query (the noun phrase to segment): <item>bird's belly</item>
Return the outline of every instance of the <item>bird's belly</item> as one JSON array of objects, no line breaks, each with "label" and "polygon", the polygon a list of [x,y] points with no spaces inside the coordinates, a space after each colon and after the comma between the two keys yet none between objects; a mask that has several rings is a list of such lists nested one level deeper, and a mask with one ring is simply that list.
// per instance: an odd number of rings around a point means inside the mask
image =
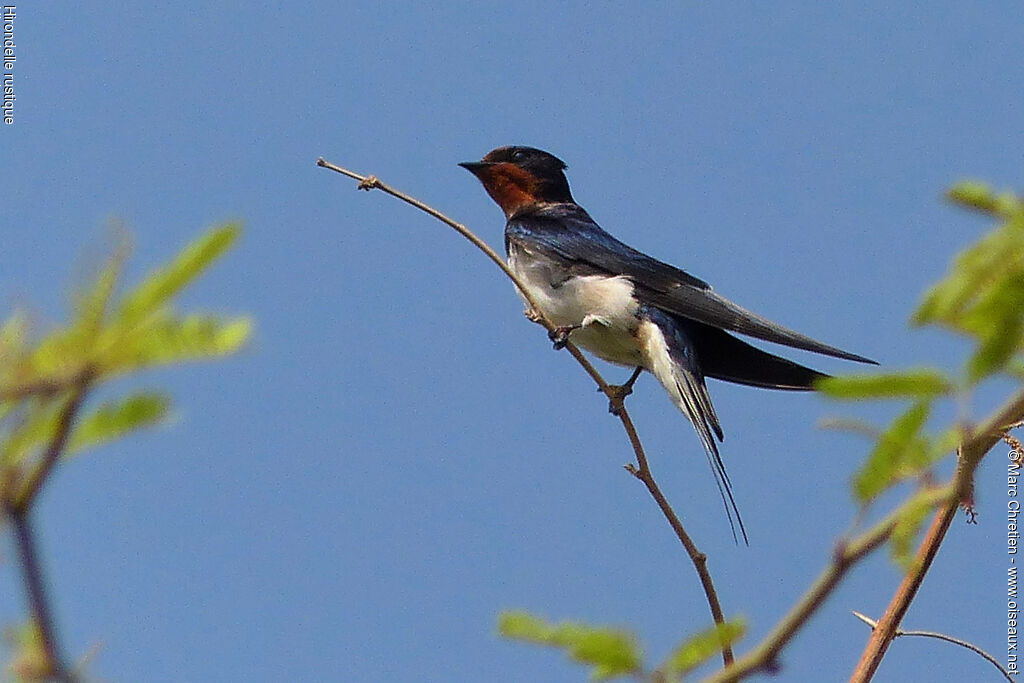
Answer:
[{"label": "bird's belly", "polygon": [[598,324],[593,324],[572,333],[569,340],[603,359],[613,363],[630,367],[645,367],[646,363],[640,346],[637,342],[634,330],[624,330],[620,328]]},{"label": "bird's belly", "polygon": [[510,265],[546,317],[557,326],[584,326],[571,333],[571,341],[607,361],[628,366],[640,366],[644,364],[642,350],[636,336],[638,324],[638,304],[633,295],[634,287],[629,277],[594,275],[576,276],[558,282],[552,267],[542,261],[517,258],[515,251],[509,260]]}]

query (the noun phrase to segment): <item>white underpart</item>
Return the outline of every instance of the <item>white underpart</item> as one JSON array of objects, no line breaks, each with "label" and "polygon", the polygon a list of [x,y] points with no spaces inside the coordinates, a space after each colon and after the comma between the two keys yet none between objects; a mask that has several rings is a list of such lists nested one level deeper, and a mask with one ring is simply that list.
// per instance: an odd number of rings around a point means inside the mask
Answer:
[{"label": "white underpart", "polygon": [[709,399],[705,402],[701,399],[706,393],[699,379],[672,359],[664,334],[660,328],[652,322],[646,320],[641,322],[637,331],[637,338],[647,363],[646,367],[662,385],[675,405],[692,423],[709,453],[715,452],[712,436],[701,409],[702,404],[713,414]]},{"label": "white underpart", "polygon": [[553,286],[560,272],[553,264],[542,258],[535,258],[528,252],[521,258],[523,247],[514,245],[509,258],[509,265],[523,283],[546,317],[557,326],[583,326],[571,333],[570,340],[579,346],[610,362],[632,367],[641,367],[652,373],[662,385],[675,405],[693,424],[709,453],[714,453],[715,449],[709,426],[705,419],[718,422],[702,379],[672,358],[664,333],[655,323],[638,315],[638,304],[634,296],[634,286],[629,277],[593,275],[574,277]]},{"label": "white underpart", "polygon": [[518,249],[513,249],[508,264],[521,280],[545,316],[557,326],[571,326],[582,325],[581,329],[573,331],[570,338],[572,342],[608,361],[630,367],[647,366],[636,337],[638,304],[633,296],[634,286],[629,277],[593,275],[575,277],[553,286],[551,282],[556,278],[549,264],[543,260],[518,258]]},{"label": "white underpart", "polygon": [[702,377],[673,358],[663,330],[640,312],[632,281],[626,276],[606,276],[594,275],[574,277],[559,283],[559,274],[565,270],[513,244],[508,263],[545,316],[558,327],[583,326],[571,333],[570,341],[610,362],[632,367],[641,367],[653,374],[668,394],[673,403],[688,419],[698,433],[716,480],[732,526],[734,513],[745,540],[746,536],[731,490],[731,486],[715,444],[712,427],[720,432],[719,423]]}]

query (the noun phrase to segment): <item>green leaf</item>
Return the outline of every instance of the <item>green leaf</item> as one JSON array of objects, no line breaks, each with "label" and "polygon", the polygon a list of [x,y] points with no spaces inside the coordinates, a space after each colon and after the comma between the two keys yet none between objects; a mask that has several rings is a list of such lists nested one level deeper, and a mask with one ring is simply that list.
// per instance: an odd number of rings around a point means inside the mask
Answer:
[{"label": "green leaf", "polygon": [[959,325],[979,338],[980,344],[967,363],[968,377],[973,383],[1003,369],[1024,343],[1024,267],[1020,272],[1011,274],[992,287],[960,318]]},{"label": "green leaf", "polygon": [[98,341],[107,331],[105,323],[108,305],[119,280],[128,246],[122,244],[97,273],[91,284],[75,297],[75,320],[66,327],[57,329],[40,341],[20,366],[17,381],[24,383],[45,378],[56,378],[73,376],[89,363],[95,351]]},{"label": "green leaf", "polygon": [[23,312],[17,312],[5,321],[0,328],[0,394],[7,387],[19,381],[23,370],[22,363],[28,332],[28,318]]},{"label": "green leaf", "polygon": [[0,462],[4,465],[17,465],[44,444],[49,442],[55,433],[63,406],[63,400],[36,400],[32,401],[29,409],[22,420],[13,424],[0,445]]},{"label": "green leaf", "polygon": [[989,211],[995,207],[995,195],[990,186],[984,182],[967,180],[959,182],[948,190],[947,197],[952,201],[968,208]]},{"label": "green leaf", "polygon": [[955,388],[953,383],[944,374],[934,369],[924,368],[892,373],[883,373],[868,375],[852,375],[824,378],[816,383],[815,388],[831,398],[845,400],[886,399],[895,398],[929,398],[951,394]]},{"label": "green leaf", "polygon": [[197,314],[179,318],[164,314],[137,327],[126,337],[112,340],[118,342],[105,344],[106,351],[100,360],[101,367],[108,373],[121,373],[137,369],[197,360],[211,359],[235,353],[244,345],[251,332],[251,321],[248,317],[222,318],[218,316]]},{"label": "green leaf", "polygon": [[967,374],[970,381],[975,383],[1003,369],[1021,346],[1021,337],[1024,332],[1024,321],[1017,320],[998,333],[984,339],[967,363]]},{"label": "green leaf", "polygon": [[912,319],[913,324],[941,323],[956,329],[959,316],[981,295],[1019,267],[1018,263],[1022,246],[1020,221],[1010,221],[996,228],[975,243],[958,254],[948,275],[929,290]]},{"label": "green leaf", "polygon": [[0,359],[6,360],[13,356],[19,354],[25,343],[28,329],[28,317],[24,312],[18,311],[6,320],[0,328]]},{"label": "green leaf", "polygon": [[744,620],[738,619],[714,626],[688,638],[674,651],[660,669],[667,676],[674,678],[686,673],[699,666],[718,654],[725,645],[731,646],[745,634],[746,624]]},{"label": "green leaf", "polygon": [[977,181],[961,181],[955,185],[947,192],[947,196],[950,200],[967,208],[1004,216],[1020,210],[1020,202],[1014,194],[1009,192],[998,195],[987,184]]},{"label": "green leaf", "polygon": [[956,425],[946,429],[936,437],[930,440],[930,451],[927,458],[929,464],[937,461],[946,455],[956,451],[965,438],[965,428],[960,425]]},{"label": "green leaf", "polygon": [[28,382],[38,378],[69,376],[80,370],[86,364],[95,345],[95,337],[90,334],[83,334],[81,330],[72,327],[58,329],[39,342],[36,347],[29,355],[22,367],[19,381]]},{"label": "green leaf", "polygon": [[66,457],[120,438],[133,431],[152,426],[165,420],[171,404],[170,398],[165,394],[154,392],[137,392],[119,400],[107,401],[82,419],[70,436]]},{"label": "green leaf", "polygon": [[118,311],[118,318],[124,322],[137,321],[157,311],[173,297],[198,276],[233,244],[241,234],[241,226],[237,224],[228,224],[211,230],[190,244],[175,258],[169,263],[151,272],[143,281],[124,297]]},{"label": "green leaf", "polygon": [[118,284],[128,252],[127,240],[123,240],[95,275],[91,284],[75,296],[76,319],[74,325],[85,336],[93,336],[102,324],[106,316],[109,304]]},{"label": "green leaf", "polygon": [[[978,347],[967,363],[966,378],[972,385],[992,374],[1002,371],[1024,345],[1024,208],[1016,198],[1000,198],[1001,205],[1015,206],[1013,211],[1000,212],[1007,216],[1005,222],[958,255],[949,274],[929,291],[913,319],[915,324],[939,324],[957,332],[969,335],[978,341]],[[997,202],[976,187],[969,187],[960,193],[972,201]]]},{"label": "green leaf", "polygon": [[883,491],[899,481],[914,474],[927,463],[929,452],[929,441],[918,436],[930,413],[930,403],[920,400],[897,418],[881,436],[866,463],[854,477],[854,492],[857,500],[863,504],[870,501]]},{"label": "green leaf", "polygon": [[890,540],[890,549],[893,560],[905,570],[909,570],[913,557],[912,550],[914,541],[917,537],[929,512],[935,507],[935,502],[930,497],[930,491],[925,490],[915,494],[904,507],[896,522]]},{"label": "green leaf", "polygon": [[1009,363],[1005,369],[1008,373],[1021,380],[1024,380],[1024,361],[1015,361],[1010,363]]},{"label": "green leaf", "polygon": [[504,612],[499,617],[498,631],[503,637],[563,649],[574,660],[593,667],[592,675],[595,680],[605,680],[616,677],[642,673],[642,659],[639,647],[632,634],[619,629],[596,627],[581,623],[566,622],[559,624],[552,624],[543,619],[524,612]]}]

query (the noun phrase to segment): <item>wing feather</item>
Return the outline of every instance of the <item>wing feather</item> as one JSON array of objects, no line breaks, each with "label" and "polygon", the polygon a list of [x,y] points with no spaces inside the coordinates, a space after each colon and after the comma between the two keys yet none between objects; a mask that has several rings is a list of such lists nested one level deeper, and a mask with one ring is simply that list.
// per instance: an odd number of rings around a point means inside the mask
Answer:
[{"label": "wing feather", "polygon": [[644,294],[646,300],[664,311],[709,325],[782,345],[858,362],[878,364],[873,360],[824,343],[785,327],[744,308],[714,292],[709,284],[675,267],[652,258],[618,240],[598,226],[582,208],[574,204],[563,203],[537,206],[510,218],[506,228],[506,250],[512,241],[554,254],[573,263],[580,274],[598,273],[629,276]]}]

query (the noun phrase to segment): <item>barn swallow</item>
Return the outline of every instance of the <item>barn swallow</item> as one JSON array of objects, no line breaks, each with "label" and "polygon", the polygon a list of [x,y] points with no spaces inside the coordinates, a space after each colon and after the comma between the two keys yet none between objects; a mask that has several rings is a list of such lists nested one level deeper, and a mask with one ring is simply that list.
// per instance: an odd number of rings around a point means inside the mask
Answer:
[{"label": "barn swallow", "polygon": [[715,438],[724,437],[705,382],[706,377],[757,387],[788,390],[811,390],[815,381],[827,375],[759,349],[729,334],[733,332],[771,342],[852,361],[877,364],[872,360],[814,340],[745,309],[716,293],[706,282],[628,246],[601,228],[573,198],[564,172],[567,164],[551,154],[531,147],[507,146],[490,151],[481,161],[459,164],[476,176],[507,217],[504,239],[508,262],[546,318],[557,327],[550,335],[558,349],[569,340],[610,363],[635,368],[630,380],[619,388],[624,397],[643,370],[652,373],[699,434],[723,500],[735,540],[737,524],[746,543],[747,536]]}]

